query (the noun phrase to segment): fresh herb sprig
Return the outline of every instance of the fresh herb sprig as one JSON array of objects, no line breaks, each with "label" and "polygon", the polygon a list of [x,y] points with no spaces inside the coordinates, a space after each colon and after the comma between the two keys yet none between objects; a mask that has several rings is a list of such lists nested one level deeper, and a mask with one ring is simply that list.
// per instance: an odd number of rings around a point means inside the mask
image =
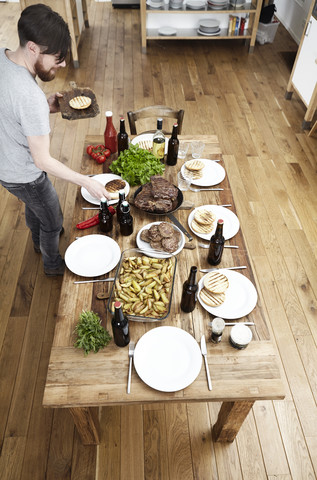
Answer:
[{"label": "fresh herb sprig", "polygon": [[92,350],[95,354],[100,350],[98,349],[105,347],[110,342],[111,338],[109,333],[100,323],[100,316],[92,311],[83,311],[80,315],[78,323],[75,328],[75,332],[77,336],[76,342],[73,344],[77,348],[82,348],[84,351],[86,357]]},{"label": "fresh herb sprig", "polygon": [[113,161],[110,166],[110,170],[114,173],[119,175],[132,186],[148,183],[152,175],[162,174],[166,166],[150,152],[144,149],[139,148],[138,144],[134,145],[130,144],[129,148],[120,153],[118,159]]}]

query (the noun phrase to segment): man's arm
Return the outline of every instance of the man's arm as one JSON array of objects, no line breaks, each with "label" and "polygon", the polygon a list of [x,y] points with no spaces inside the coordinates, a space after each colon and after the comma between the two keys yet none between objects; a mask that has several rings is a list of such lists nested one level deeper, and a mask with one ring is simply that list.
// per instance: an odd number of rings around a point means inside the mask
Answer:
[{"label": "man's arm", "polygon": [[27,137],[28,142],[32,157],[36,166],[40,169],[48,173],[72,183],[85,187],[92,196],[99,199],[103,197],[110,198],[108,193],[102,184],[90,177],[86,176],[74,171],[50,155],[50,140],[49,135],[45,135],[41,136],[31,136]]}]

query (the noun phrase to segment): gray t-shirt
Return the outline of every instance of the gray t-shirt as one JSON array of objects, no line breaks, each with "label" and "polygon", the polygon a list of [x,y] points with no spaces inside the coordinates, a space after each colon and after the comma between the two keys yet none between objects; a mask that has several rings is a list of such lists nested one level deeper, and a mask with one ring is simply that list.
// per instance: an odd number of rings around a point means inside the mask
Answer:
[{"label": "gray t-shirt", "polygon": [[50,133],[49,116],[49,107],[45,95],[28,70],[24,67],[17,65],[6,57],[5,48],[0,48],[0,180],[9,183],[28,183],[38,178],[41,172],[34,164],[28,145],[26,136],[35,136],[46,135]]}]

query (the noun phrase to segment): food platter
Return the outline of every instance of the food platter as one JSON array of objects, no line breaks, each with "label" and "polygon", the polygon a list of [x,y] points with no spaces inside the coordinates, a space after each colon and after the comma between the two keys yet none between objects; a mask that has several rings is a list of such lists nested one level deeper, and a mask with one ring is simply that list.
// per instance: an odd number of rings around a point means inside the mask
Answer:
[{"label": "food platter", "polygon": [[176,255],[181,252],[184,247],[185,243],[185,238],[183,234],[177,226],[170,224],[174,229],[175,231],[179,232],[180,236],[179,246],[177,250],[171,253],[158,251],[153,249],[148,242],[143,241],[141,238],[141,234],[144,230],[148,229],[153,225],[157,225],[162,222],[153,222],[146,225],[140,229],[137,235],[136,240],[137,245],[139,249],[143,251],[147,255],[156,258],[167,258],[173,256],[171,255]]},{"label": "food platter", "polygon": [[[225,300],[219,307],[212,307],[204,303],[201,299],[198,293],[198,299],[203,308],[211,314],[224,319],[237,319],[248,315],[256,306],[258,295],[255,287],[251,281],[242,274],[233,270],[223,269],[218,269],[219,272],[224,274],[229,279],[229,286],[225,293]],[[199,292],[203,287],[204,277],[199,282]]]},{"label": "food platter", "polygon": [[[167,212],[156,211],[158,210],[152,211],[143,209],[141,210],[145,212],[154,215],[167,215],[176,211],[182,205],[183,201],[183,194],[181,190],[177,187],[178,193],[177,197],[175,201],[175,207],[173,206],[172,210],[171,210]],[[141,186],[135,191],[134,196],[134,201],[135,199],[139,192],[140,193],[143,187],[144,186]],[[137,206],[134,206],[140,210]]]},{"label": "food platter", "polygon": [[119,245],[111,238],[105,235],[93,234],[95,235],[89,235],[79,238],[69,245],[65,253],[65,263],[69,270],[78,275],[86,277],[96,277],[110,272],[119,262],[121,253]]},{"label": "food platter", "polygon": [[[203,187],[212,186],[216,185],[223,181],[226,175],[225,169],[218,163],[212,160],[202,159],[197,159],[202,162],[203,162],[205,166],[202,171],[203,176],[198,179],[192,179],[191,182],[192,184]],[[186,170],[186,162],[182,165],[181,172],[184,177],[187,177]]]},{"label": "food platter", "polygon": [[194,337],[184,330],[176,327],[168,326],[161,326],[149,331],[142,336],[136,345],[134,353],[134,366],[139,376],[147,385],[156,390],[166,392],[173,392],[181,390],[187,387],[196,379],[200,372],[202,363],[202,355],[198,344]]},{"label": "food platter", "polygon": [[[98,174],[93,176],[93,178],[103,185],[105,185],[112,180],[118,179],[122,180],[122,178],[118,175],[105,173],[107,174]],[[81,194],[84,199],[90,203],[96,205],[100,205],[100,200],[94,197],[88,192],[86,188],[82,187],[81,188]],[[126,182],[125,193],[126,197],[128,196],[130,189],[129,183],[124,180]],[[114,204],[118,202],[118,198],[113,200],[108,200],[110,205]]]},{"label": "food platter", "polygon": [[[190,213],[188,219],[188,223],[189,227],[194,234],[201,238],[206,240],[210,240],[210,238],[215,232],[218,219],[224,219],[223,234],[226,241],[231,238],[238,233],[240,227],[240,223],[238,217],[232,211],[227,208],[217,205],[202,205],[204,206],[197,207]],[[212,231],[208,234],[204,233],[199,233],[194,230],[191,225],[194,218],[195,212],[198,208],[204,208],[211,211],[216,217]]]},{"label": "food platter", "polygon": [[[143,143],[153,142],[153,138],[154,134],[152,133],[148,133],[144,134],[141,134],[135,137],[130,141],[134,145],[138,144],[136,143],[145,142]],[[167,154],[168,148],[168,138],[165,137],[165,154]]]}]

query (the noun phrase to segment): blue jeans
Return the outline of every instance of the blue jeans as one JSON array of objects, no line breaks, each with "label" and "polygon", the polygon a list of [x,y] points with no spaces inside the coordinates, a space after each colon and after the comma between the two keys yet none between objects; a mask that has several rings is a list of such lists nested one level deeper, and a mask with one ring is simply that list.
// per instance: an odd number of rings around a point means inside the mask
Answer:
[{"label": "blue jeans", "polygon": [[59,267],[63,263],[62,258],[59,252],[59,237],[63,222],[63,217],[58,197],[55,189],[45,172],[43,172],[35,181],[24,184],[8,183],[0,180],[0,183],[11,193],[25,203],[25,212],[26,224],[31,231],[33,242],[35,246],[39,246],[43,257],[44,269],[54,269]]}]

